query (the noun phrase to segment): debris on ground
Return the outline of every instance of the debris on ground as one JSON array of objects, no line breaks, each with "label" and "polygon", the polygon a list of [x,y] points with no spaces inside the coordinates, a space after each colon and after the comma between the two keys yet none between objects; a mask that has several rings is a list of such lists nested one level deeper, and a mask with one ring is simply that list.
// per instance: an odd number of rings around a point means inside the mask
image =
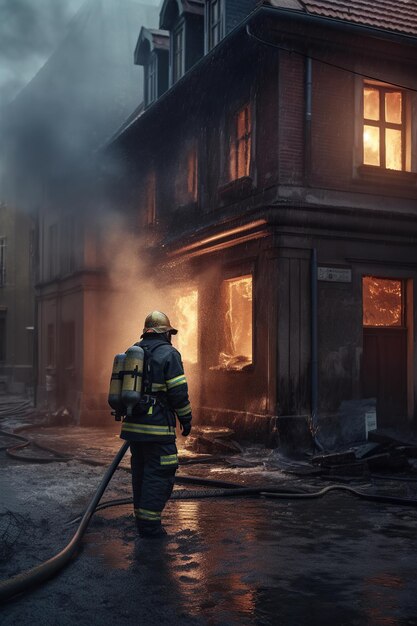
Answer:
[{"label": "debris on ground", "polygon": [[218,455],[235,454],[242,452],[242,448],[238,442],[234,439],[235,433],[231,428],[220,428],[205,426],[194,426],[191,435],[188,437],[185,445],[187,449],[192,450],[197,453]]}]

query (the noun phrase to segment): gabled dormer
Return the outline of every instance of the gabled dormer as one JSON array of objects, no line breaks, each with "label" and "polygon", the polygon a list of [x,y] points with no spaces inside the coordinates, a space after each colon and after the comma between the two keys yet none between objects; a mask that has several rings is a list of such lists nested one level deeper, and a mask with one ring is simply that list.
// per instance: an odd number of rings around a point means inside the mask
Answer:
[{"label": "gabled dormer", "polygon": [[170,86],[175,83],[204,55],[204,0],[164,0],[160,14],[160,28],[169,31],[170,35],[170,50],[169,55],[170,63],[169,76]]},{"label": "gabled dormer", "polygon": [[256,7],[257,0],[239,0],[239,3],[235,0],[205,0],[205,31],[204,35],[205,43],[205,53],[207,53],[215,47],[225,36],[228,33],[247,17]]},{"label": "gabled dormer", "polygon": [[164,30],[148,29],[142,26],[134,54],[134,58],[135,64],[140,65],[144,67],[144,97],[145,107],[147,107],[160,97],[168,88],[169,82],[169,32]]}]

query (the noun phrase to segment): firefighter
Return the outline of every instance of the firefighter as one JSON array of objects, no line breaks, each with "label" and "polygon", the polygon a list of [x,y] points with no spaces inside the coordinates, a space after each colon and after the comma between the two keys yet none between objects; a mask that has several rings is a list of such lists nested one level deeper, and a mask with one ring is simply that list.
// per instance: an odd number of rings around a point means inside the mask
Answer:
[{"label": "firefighter", "polygon": [[133,409],[131,417],[126,417],[122,423],[121,438],[130,441],[134,514],[140,536],[158,537],[166,534],[161,524],[161,514],[172,492],[178,461],[175,430],[177,416],[184,437],[189,436],[192,417],[187,385],[180,353],[171,345],[171,336],[179,332],[171,326],[168,316],[159,311],[154,311],[146,317],[141,341],[134,345],[142,347],[145,354],[141,401]]}]

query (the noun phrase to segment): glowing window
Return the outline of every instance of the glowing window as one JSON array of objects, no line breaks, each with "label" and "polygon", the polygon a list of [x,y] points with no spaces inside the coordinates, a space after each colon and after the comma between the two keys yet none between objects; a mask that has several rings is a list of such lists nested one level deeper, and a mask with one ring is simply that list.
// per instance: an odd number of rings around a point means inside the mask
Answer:
[{"label": "glowing window", "polygon": [[184,146],[183,152],[178,160],[178,168],[175,183],[176,195],[176,199],[179,204],[186,204],[192,202],[196,202],[198,198],[198,161],[197,146],[196,142],[190,142]]},{"label": "glowing window", "polygon": [[363,90],[363,163],[387,169],[398,170],[405,170],[405,126],[404,105],[405,95],[403,91],[379,86],[372,84],[365,84]]},{"label": "glowing window", "polygon": [[220,354],[219,364],[223,367],[240,370],[252,363],[253,359],[253,302],[252,275],[246,275],[224,281],[222,287],[223,304],[225,313],[224,326],[224,349]]},{"label": "glowing window", "polygon": [[174,304],[173,319],[178,328],[178,334],[174,338],[184,361],[191,363],[197,363],[198,359],[198,291],[194,288],[183,292],[175,297]]},{"label": "glowing window", "polygon": [[400,326],[404,325],[403,284],[401,280],[395,280],[372,277],[368,276],[363,278],[363,326],[370,326],[384,327]]},{"label": "glowing window", "polygon": [[250,175],[251,153],[251,113],[249,103],[237,112],[233,119],[233,125],[231,130],[230,155],[229,172],[230,180],[238,179]]},{"label": "glowing window", "polygon": [[156,178],[155,171],[151,170],[148,174],[146,182],[145,196],[146,214],[147,224],[151,225],[155,223],[156,219]]}]

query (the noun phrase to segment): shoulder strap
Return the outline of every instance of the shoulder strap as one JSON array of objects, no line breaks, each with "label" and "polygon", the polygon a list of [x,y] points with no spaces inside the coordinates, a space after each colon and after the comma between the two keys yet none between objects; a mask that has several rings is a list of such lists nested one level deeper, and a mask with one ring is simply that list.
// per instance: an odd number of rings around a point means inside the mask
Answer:
[{"label": "shoulder strap", "polygon": [[159,347],[167,343],[164,341],[154,341],[151,346],[146,346],[138,344],[144,351],[145,356],[144,363],[143,389],[145,393],[151,393],[152,383],[150,376],[151,371],[150,366],[150,361],[152,357],[153,352]]}]

